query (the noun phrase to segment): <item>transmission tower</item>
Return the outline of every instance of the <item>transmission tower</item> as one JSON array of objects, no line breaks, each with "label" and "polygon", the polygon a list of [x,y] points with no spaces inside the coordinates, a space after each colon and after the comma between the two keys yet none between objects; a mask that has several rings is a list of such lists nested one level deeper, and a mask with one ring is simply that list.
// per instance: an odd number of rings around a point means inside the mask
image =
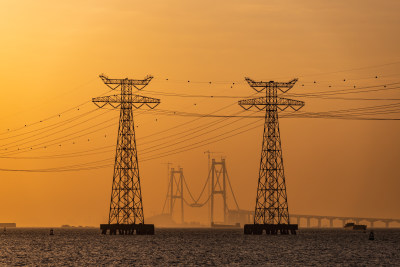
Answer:
[{"label": "transmission tower", "polygon": [[153,77],[148,75],[144,80],[124,79],[110,79],[104,75],[99,76],[105,84],[113,90],[120,89],[120,94],[93,98],[92,102],[101,108],[108,104],[114,108],[120,108],[120,113],[118,135],[117,141],[112,188],[108,224],[101,224],[100,228],[105,235],[108,230],[110,234],[133,234],[135,230],[137,234],[154,234],[154,225],[148,224],[144,224],[144,220],[142,198],[140,182],[138,159],[136,144],[134,123],[133,116],[133,108],[137,109],[145,105],[152,109],[160,103],[159,99],[152,98],[138,95],[132,92],[134,88],[140,90],[147,86]]},{"label": "transmission tower", "polygon": [[248,224],[244,226],[244,234],[262,234],[263,230],[268,234],[276,234],[279,232],[282,234],[289,234],[289,231],[295,235],[298,228],[298,224],[290,224],[283,161],[278,116],[278,112],[290,108],[296,111],[304,106],[304,102],[280,97],[279,98],[278,93],[284,93],[291,89],[298,80],[294,79],[289,82],[276,82],[272,81],[266,82],[255,82],[249,78],[245,78],[247,82],[252,88],[258,92],[265,91],[265,97],[241,100],[237,103],[242,107],[247,110],[254,107],[260,110],[265,110],[265,118],[263,139],[260,164],[257,193],[254,220],[254,224]]},{"label": "transmission tower", "polygon": [[175,170],[174,168],[171,169],[170,178],[170,208],[170,215],[172,219],[173,212],[173,208],[176,200],[180,200],[181,208],[181,222],[183,225],[184,221],[184,209],[183,186],[184,178],[183,173],[183,169],[179,167],[179,170]]}]

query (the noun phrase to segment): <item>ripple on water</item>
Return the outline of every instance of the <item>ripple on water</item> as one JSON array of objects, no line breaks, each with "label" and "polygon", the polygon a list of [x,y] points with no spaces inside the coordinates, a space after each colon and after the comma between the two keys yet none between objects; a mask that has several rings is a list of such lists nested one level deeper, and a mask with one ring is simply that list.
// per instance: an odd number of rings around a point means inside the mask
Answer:
[{"label": "ripple on water", "polygon": [[313,265],[397,265],[400,261],[400,229],[387,229],[375,230],[375,241],[368,241],[368,233],[347,231],[341,229],[299,230],[298,235],[278,236],[244,236],[242,230],[234,229],[157,229],[155,236],[103,236],[98,229],[55,229],[55,235],[50,237],[48,229],[17,228],[7,230],[6,234],[0,234],[0,265],[13,265],[17,266],[28,265],[189,265],[291,265],[296,266]]}]

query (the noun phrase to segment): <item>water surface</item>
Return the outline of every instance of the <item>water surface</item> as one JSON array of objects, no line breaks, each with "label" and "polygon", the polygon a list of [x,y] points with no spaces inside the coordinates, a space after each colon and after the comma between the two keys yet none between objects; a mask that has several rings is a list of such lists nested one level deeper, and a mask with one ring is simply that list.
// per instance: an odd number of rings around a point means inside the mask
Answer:
[{"label": "water surface", "polygon": [[369,266],[383,265],[400,266],[400,229],[375,229],[375,241],[368,241],[369,230],[365,233],[338,229],[320,229],[316,230],[308,229],[300,230],[297,235],[278,236],[252,236],[244,235],[241,229],[156,229],[156,236],[118,236],[101,235],[98,229],[68,229],[54,228],[54,236],[49,236],[49,229],[27,228],[7,229],[6,234],[0,233],[0,265],[136,265],[217,265],[294,266],[320,266],[345,265],[352,266],[356,265]]}]

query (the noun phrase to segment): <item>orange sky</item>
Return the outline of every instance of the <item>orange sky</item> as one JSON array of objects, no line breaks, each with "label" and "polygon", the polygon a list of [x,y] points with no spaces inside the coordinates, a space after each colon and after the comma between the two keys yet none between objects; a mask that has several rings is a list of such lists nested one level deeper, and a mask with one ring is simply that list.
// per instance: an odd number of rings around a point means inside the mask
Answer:
[{"label": "orange sky", "polygon": [[[80,152],[108,146],[102,153],[58,159],[24,159],[6,158],[8,151],[0,150],[0,169],[37,169],[72,165],[106,159],[112,165],[116,138],[118,112],[99,109],[87,101],[108,91],[97,75],[104,72],[112,78],[143,78],[148,74],[154,75],[154,79],[142,94],[159,98],[163,103],[156,109],[203,113],[210,113],[226,106],[219,114],[232,114],[242,109],[234,103],[241,98],[193,98],[165,96],[151,91],[185,94],[248,96],[255,92],[244,82],[245,75],[257,80],[287,81],[297,76],[300,80],[290,93],[305,93],[400,82],[400,64],[380,65],[400,61],[399,1],[244,1],[65,1],[1,1],[0,6],[0,89],[0,149],[28,148],[43,142],[48,147],[8,156],[21,157],[43,157],[59,154]],[[400,218],[399,140],[400,126],[399,121],[375,121],[288,118],[280,120],[290,213],[306,214]],[[223,152],[238,202],[242,209],[254,209],[263,122],[258,120],[259,127],[225,140],[159,159],[145,160],[231,131],[250,128],[249,124],[258,119],[226,120],[204,129],[219,119],[203,118],[172,130],[165,130],[193,121],[193,117],[166,116],[156,112],[148,112],[135,117],[145,213],[146,217],[160,213],[167,189],[166,162],[171,162],[184,168],[185,176],[194,195],[198,195],[206,178],[207,164],[206,150]],[[19,226],[96,225],[107,221],[112,177],[112,166],[102,169],[76,172],[25,173],[21,172],[0,172],[0,222],[16,222]],[[395,101],[329,100],[292,97],[306,102],[305,113],[398,103]],[[400,98],[398,89],[350,96],[373,98]],[[188,221],[205,221],[206,210],[187,210]],[[87,104],[66,113],[62,112],[83,103]],[[67,120],[80,115],[81,119],[67,124]],[[42,121],[23,130],[12,130]],[[194,81],[214,81],[211,85]],[[44,119],[61,113],[60,117]],[[183,136],[201,130],[198,134]]]}]

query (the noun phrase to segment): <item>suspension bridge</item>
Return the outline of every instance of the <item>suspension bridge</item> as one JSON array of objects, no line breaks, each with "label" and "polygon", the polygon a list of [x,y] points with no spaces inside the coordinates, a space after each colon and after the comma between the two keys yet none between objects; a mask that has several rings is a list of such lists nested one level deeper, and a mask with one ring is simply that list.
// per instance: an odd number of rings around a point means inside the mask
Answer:
[{"label": "suspension bridge", "polygon": [[[176,205],[180,204],[180,220],[183,225],[184,221],[184,207],[201,208],[208,204],[210,205],[210,212],[209,217],[211,226],[223,226],[228,227],[231,220],[232,209],[229,208],[228,201],[228,193],[230,193],[234,203],[233,211],[239,212],[240,210],[228,175],[225,158],[221,158],[220,160],[212,159],[207,178],[198,197],[194,197],[190,190],[182,168],[174,169],[173,167],[170,171],[168,188],[162,211],[162,214],[168,214],[171,218],[173,217]],[[222,210],[216,212],[223,217],[221,221],[216,221],[215,216],[215,208],[218,195],[220,200],[222,203]]]},{"label": "suspension bridge", "polygon": [[[208,169],[208,174],[201,191],[198,197],[194,197],[188,185],[187,179],[185,178],[183,168],[179,167],[169,169],[168,174],[168,187],[166,197],[162,209],[161,218],[168,218],[170,223],[168,226],[180,227],[184,226],[185,222],[184,214],[185,208],[205,208],[208,203],[212,206],[208,211],[210,220],[207,226],[231,228],[236,227],[241,227],[254,221],[254,210],[250,210],[240,209],[233,190],[228,174],[226,160],[221,157],[221,159],[211,159],[212,164]],[[391,226],[396,227],[400,226],[400,219],[346,216],[311,215],[291,213],[290,215],[291,221],[295,221],[298,226],[304,228],[309,228],[313,227],[318,228],[325,228],[344,227],[346,223],[353,222],[357,224],[366,223],[372,228],[376,227],[377,223],[381,223],[379,227],[384,227],[388,228]],[[215,205],[216,201],[214,196],[221,194],[220,200],[222,209],[216,210]],[[222,220],[215,222],[213,214],[216,212],[222,215]],[[174,222],[172,218],[177,218],[178,223]],[[229,207],[228,198],[232,199]],[[323,222],[329,223],[324,226]],[[180,209],[176,209],[177,205]]]}]

